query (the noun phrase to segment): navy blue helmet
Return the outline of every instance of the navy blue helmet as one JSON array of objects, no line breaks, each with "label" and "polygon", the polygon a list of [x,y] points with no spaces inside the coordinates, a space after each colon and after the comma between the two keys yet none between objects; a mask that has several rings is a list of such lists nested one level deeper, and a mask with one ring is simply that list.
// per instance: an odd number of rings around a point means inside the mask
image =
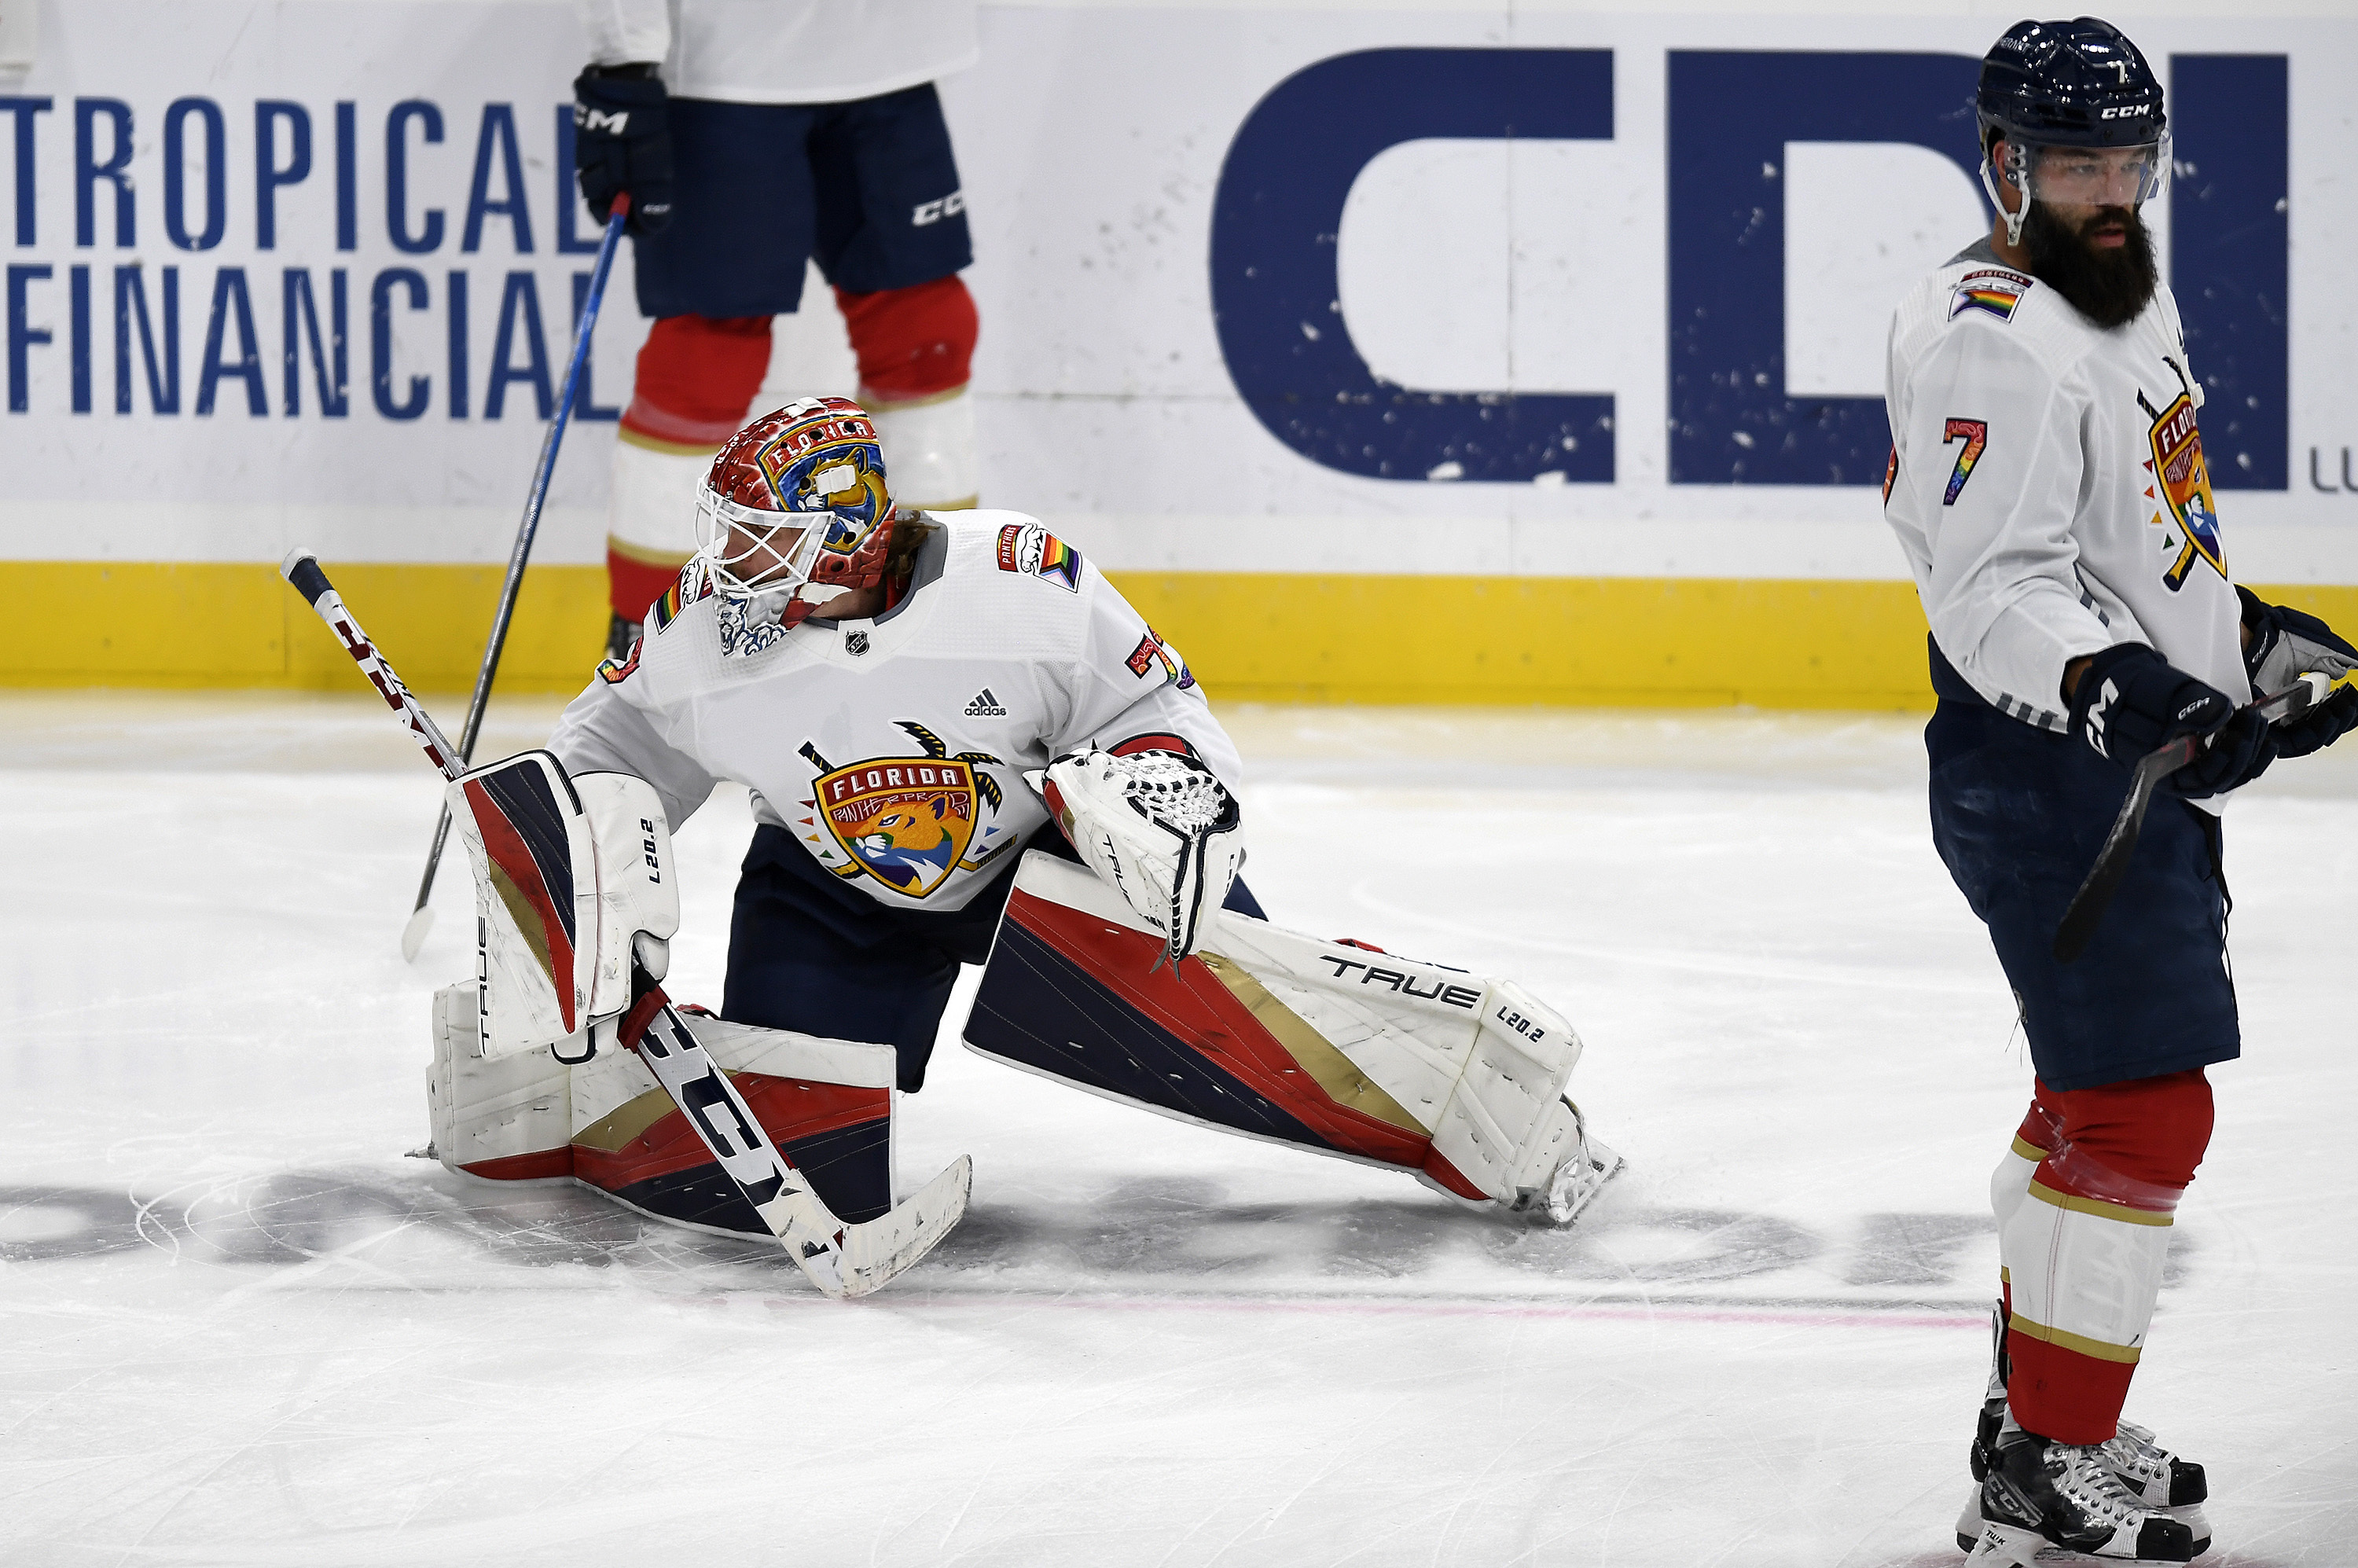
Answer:
[{"label": "navy blue helmet", "polygon": [[1983,61],[1975,99],[1985,149],[1995,130],[2013,143],[2098,147],[2136,146],[2158,141],[2166,130],[2163,89],[2142,53],[2116,27],[2098,18],[2082,17],[2070,21],[2019,21],[1996,42]]},{"label": "navy blue helmet", "polygon": [[[2163,89],[2139,49],[2115,27],[2098,18],[2082,17],[2069,21],[2021,21],[2009,29],[1985,57],[1974,98],[1984,152],[1982,180],[1993,206],[2004,215],[2009,242],[2018,243],[2028,201],[2008,208],[1998,189],[2000,179],[2035,200],[2069,206],[2136,206],[2158,195],[2171,168]],[[1992,156],[2000,138],[2006,144],[2002,164]]]}]

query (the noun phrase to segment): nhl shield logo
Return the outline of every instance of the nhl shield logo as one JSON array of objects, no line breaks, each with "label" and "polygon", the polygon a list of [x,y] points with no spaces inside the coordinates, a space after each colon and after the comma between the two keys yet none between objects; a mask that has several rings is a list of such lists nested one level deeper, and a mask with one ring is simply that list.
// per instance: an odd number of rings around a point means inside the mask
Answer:
[{"label": "nhl shield logo", "polygon": [[[998,781],[976,771],[977,764],[1000,764],[1001,759],[980,752],[947,756],[938,739],[921,725],[903,720],[900,727],[914,735],[929,754],[920,757],[871,758],[845,767],[830,767],[808,742],[801,753],[821,771],[813,783],[813,798],[806,802],[843,859],[819,856],[841,878],[871,877],[904,896],[922,900],[941,886],[962,863],[979,869],[968,857],[982,808],[995,812],[1001,797]],[[995,859],[996,848],[981,860]]]},{"label": "nhl shield logo", "polygon": [[2183,392],[2167,407],[2158,412],[2140,395],[2139,401],[2152,420],[2149,438],[2152,459],[2144,465],[2156,481],[2145,490],[2146,498],[2161,505],[2149,521],[2159,527],[2174,522],[2183,535],[2183,544],[2163,580],[2173,592],[2181,588],[2198,558],[2206,562],[2223,577],[2227,577],[2214,498],[2202,450],[2196,414],[2190,396]]}]

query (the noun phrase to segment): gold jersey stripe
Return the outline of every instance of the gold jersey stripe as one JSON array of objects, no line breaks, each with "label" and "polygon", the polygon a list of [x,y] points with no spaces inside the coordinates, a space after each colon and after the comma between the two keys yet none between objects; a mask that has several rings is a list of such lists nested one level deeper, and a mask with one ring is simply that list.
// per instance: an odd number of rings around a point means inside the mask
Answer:
[{"label": "gold jersey stripe", "polygon": [[1335,1102],[1418,1136],[1430,1136],[1432,1130],[1367,1076],[1351,1060],[1304,1020],[1269,991],[1257,978],[1228,959],[1207,952],[1199,955],[1207,967]]},{"label": "gold jersey stripe", "polygon": [[2054,1206],[2117,1222],[2168,1228],[2174,1224],[2173,1216],[2097,1199],[2061,1193],[2034,1179],[2029,1184],[2029,1195]]},{"label": "gold jersey stripe", "polygon": [[2115,1345],[2038,1324],[2027,1318],[2017,1310],[2009,1318],[2007,1331],[2095,1359],[2119,1364],[2135,1365],[2141,1359],[2141,1347]]},{"label": "gold jersey stripe", "polygon": [[2043,1162],[2050,1152],[2027,1141],[2017,1134],[2012,1139],[2011,1151],[2019,1157],[2037,1162]]}]

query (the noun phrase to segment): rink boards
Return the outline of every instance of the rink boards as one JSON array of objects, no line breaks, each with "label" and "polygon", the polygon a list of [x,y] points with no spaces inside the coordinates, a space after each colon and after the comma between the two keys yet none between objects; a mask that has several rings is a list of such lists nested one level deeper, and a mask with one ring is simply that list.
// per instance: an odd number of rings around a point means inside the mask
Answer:
[{"label": "rink boards", "polygon": [[[1274,700],[1921,706],[1921,620],[1878,509],[1884,325],[1904,285],[1986,227],[1963,103],[1998,21],[1892,3],[1823,13],[1798,4],[1704,17],[1443,4],[1422,9],[1065,3],[982,7],[982,63],[944,85],[975,236],[982,338],[974,374],[987,502],[1036,513],[1119,582],[1217,694]],[[570,193],[568,83],[583,46],[568,5],[505,0],[352,5],[320,0],[90,0],[42,13],[28,71],[0,77],[5,179],[8,484],[0,499],[0,683],[309,687],[336,678],[314,630],[289,622],[268,567],[297,542],[316,548],[419,685],[461,687],[472,672],[588,270],[592,225]],[[2169,84],[2180,178],[2147,214],[2184,313],[2232,569],[2335,619],[2358,618],[2358,387],[2324,346],[2358,333],[2358,305],[2335,271],[2358,240],[2357,136],[2338,92],[2358,70],[2358,22],[2322,16],[2135,17],[2131,29]],[[640,341],[626,251],[599,330],[506,661],[512,689],[574,689],[600,643],[606,467]],[[839,326],[823,308],[783,330],[769,395],[850,387]]]}]

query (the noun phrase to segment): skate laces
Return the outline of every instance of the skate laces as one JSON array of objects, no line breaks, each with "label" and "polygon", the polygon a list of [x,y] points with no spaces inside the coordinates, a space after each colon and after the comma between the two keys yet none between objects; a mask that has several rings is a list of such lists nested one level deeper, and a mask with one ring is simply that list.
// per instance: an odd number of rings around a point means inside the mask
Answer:
[{"label": "skate laces", "polygon": [[2114,1526],[2131,1525],[2150,1511],[2106,1462],[2105,1445],[2072,1445],[2050,1443],[2046,1458],[2050,1477],[2059,1494],[2083,1512]]},{"label": "skate laces", "polygon": [[2158,1444],[2154,1432],[2125,1421],[2119,1422],[2116,1435],[2100,1446],[2104,1456],[2115,1470],[2130,1473],[2142,1479],[2167,1480],[2170,1471],[2170,1454]]}]

